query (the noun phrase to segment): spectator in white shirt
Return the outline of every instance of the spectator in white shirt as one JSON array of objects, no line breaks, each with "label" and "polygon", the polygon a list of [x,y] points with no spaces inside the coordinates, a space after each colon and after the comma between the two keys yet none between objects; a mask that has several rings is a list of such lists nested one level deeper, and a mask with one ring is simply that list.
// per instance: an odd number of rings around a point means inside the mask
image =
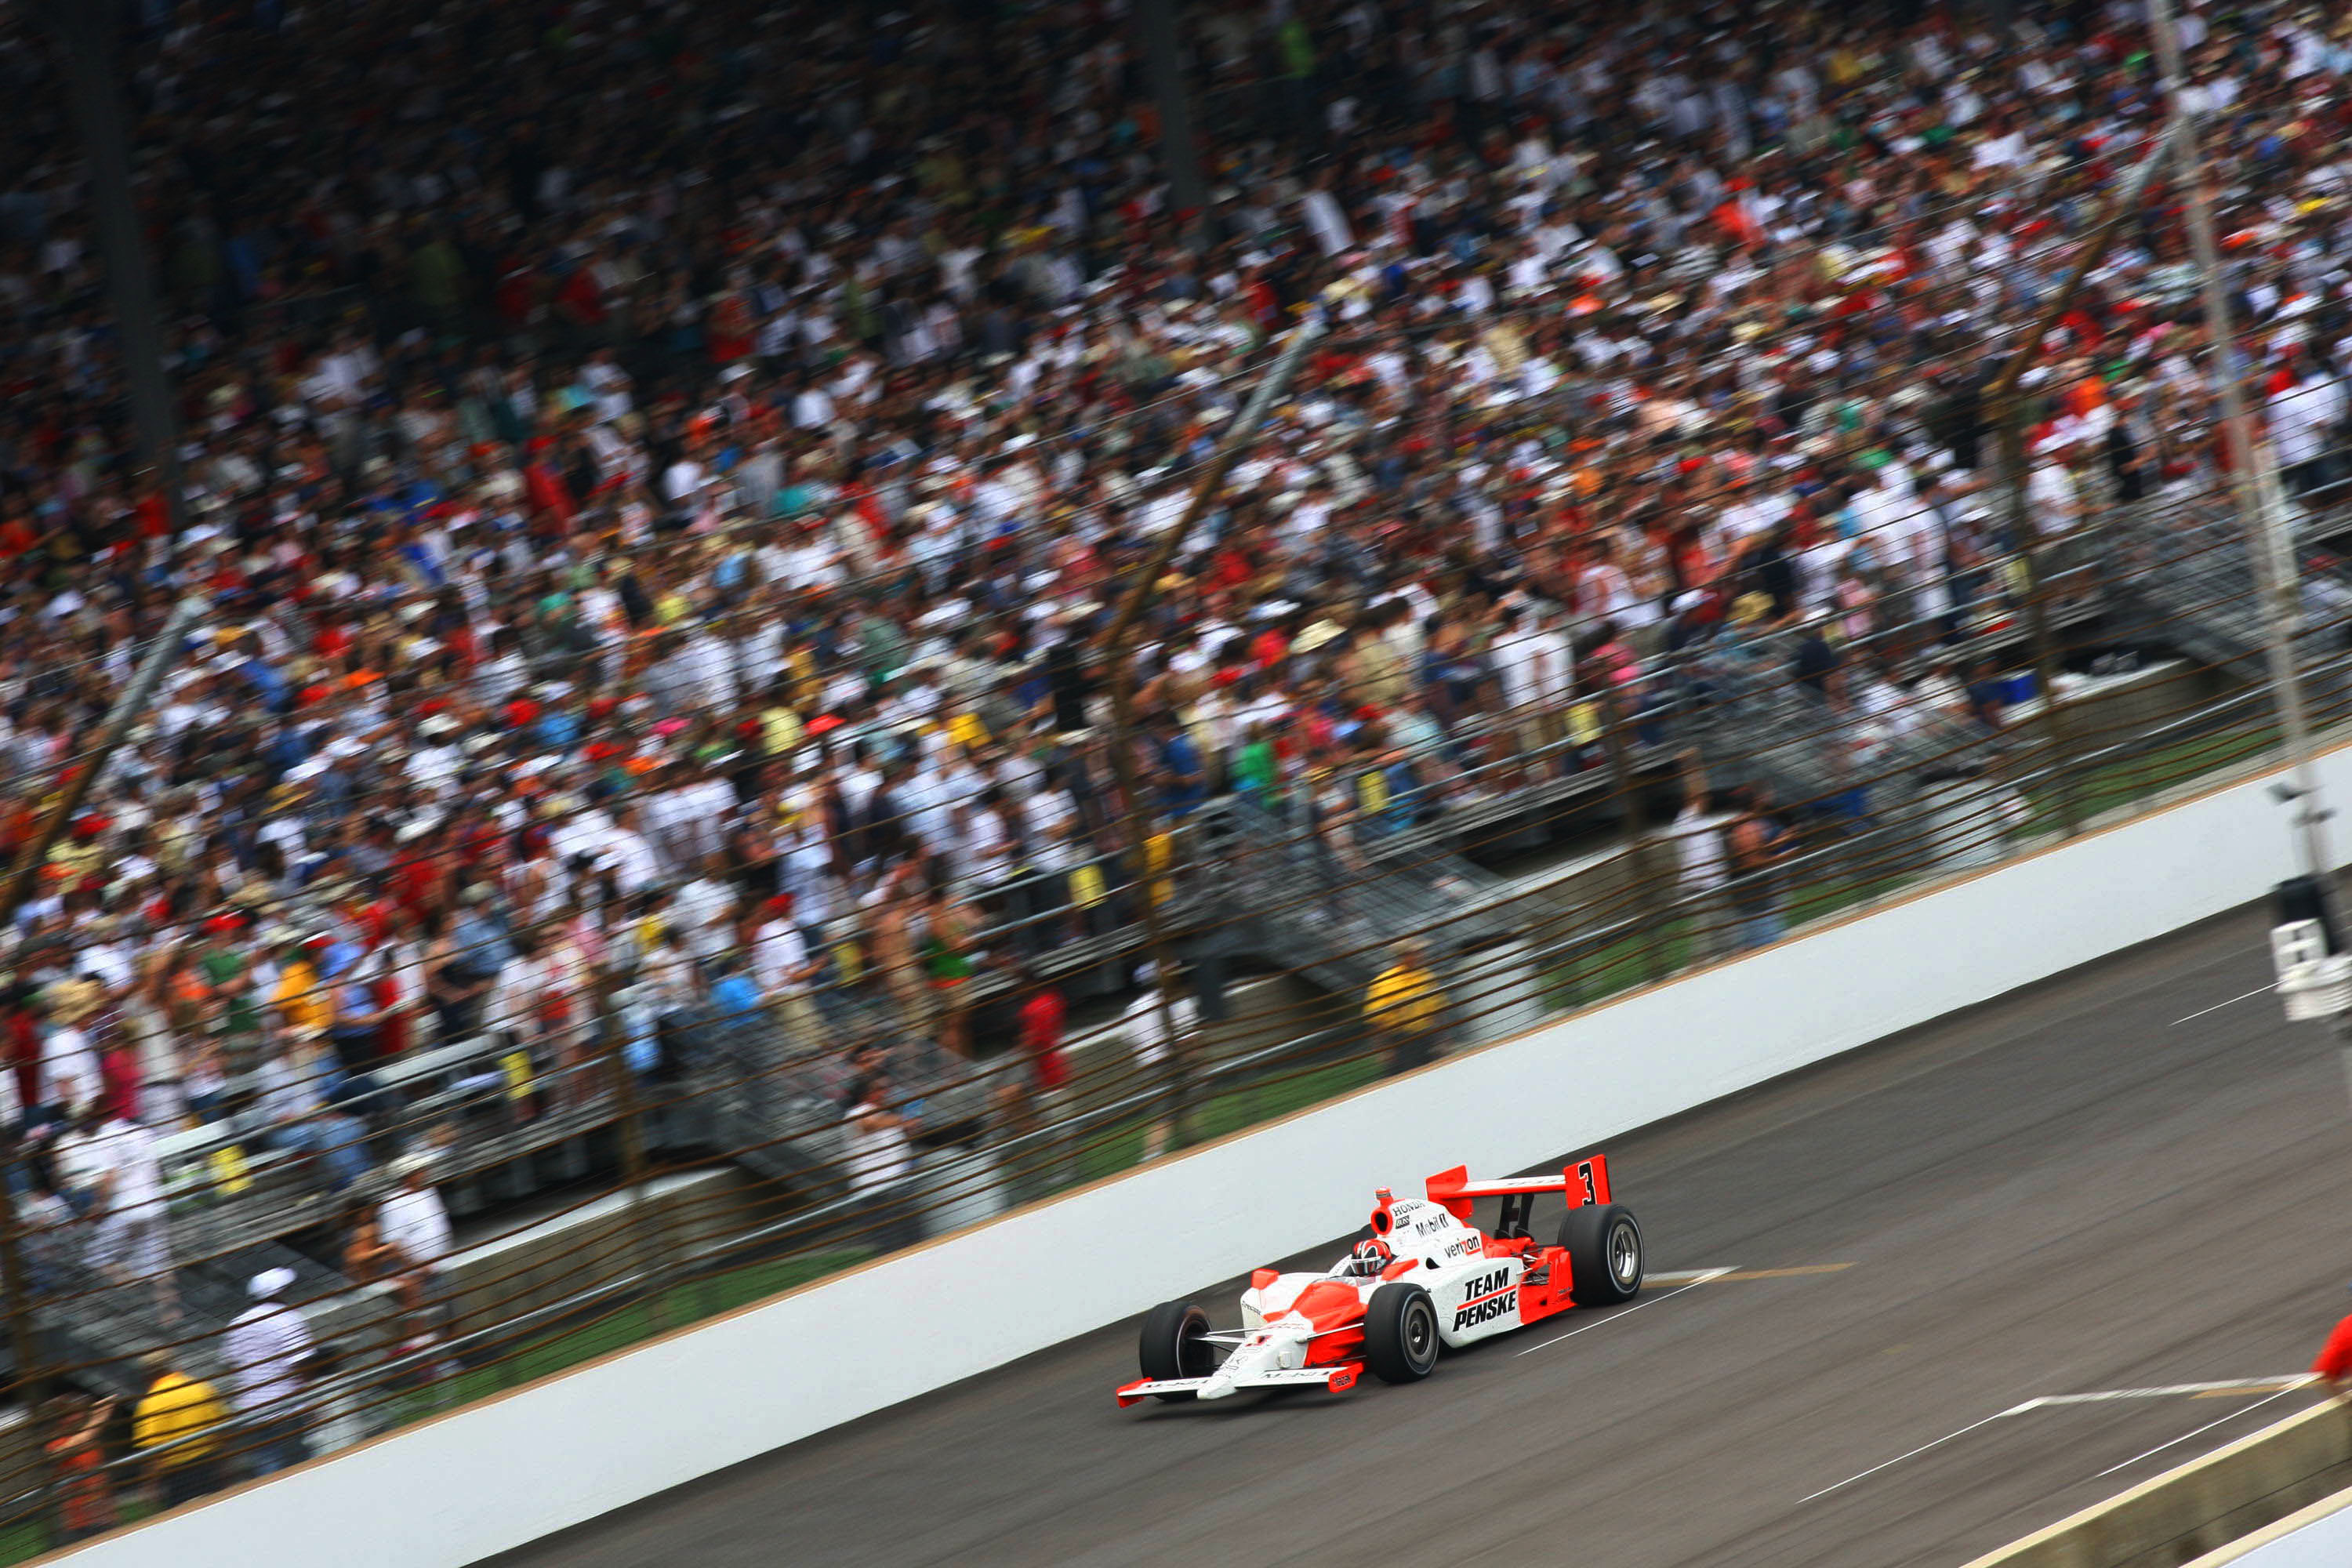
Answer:
[{"label": "spectator in white shirt", "polygon": [[907,1187],[917,1169],[910,1133],[916,1123],[904,1109],[887,1067],[877,1065],[851,1089],[845,1119],[847,1141],[846,1173],[851,1194],[866,1205],[868,1242],[878,1251],[891,1251],[920,1238],[920,1221],[907,1207]]},{"label": "spectator in white shirt", "polygon": [[812,960],[806,941],[793,919],[794,900],[790,894],[780,894],[765,901],[755,934],[751,965],[762,999],[770,1004],[782,1022],[793,1050],[813,1049],[822,1038],[821,1026],[810,997],[811,980],[819,965]]},{"label": "spectator in white shirt", "polygon": [[454,1251],[452,1228],[445,1205],[431,1182],[432,1156],[419,1152],[403,1156],[391,1167],[397,1187],[379,1202],[377,1215],[379,1240],[397,1250],[407,1270],[418,1282],[417,1298],[427,1302],[434,1298],[443,1269]]},{"label": "spectator in white shirt", "polygon": [[252,1305],[226,1330],[221,1352],[232,1411],[246,1424],[254,1445],[248,1456],[254,1477],[263,1477],[300,1463],[309,1454],[295,1403],[302,1389],[301,1364],[310,1353],[315,1341],[302,1314],[286,1300],[297,1279],[291,1268],[273,1268],[256,1275],[247,1285]]},{"label": "spectator in white shirt", "polygon": [[2342,384],[2330,374],[2308,371],[2269,397],[2266,409],[2275,458],[2287,488],[2297,495],[2307,493],[2325,481],[2333,434],[2344,422],[2346,399]]},{"label": "spectator in white shirt", "polygon": [[102,993],[94,982],[78,979],[56,983],[40,993],[40,1004],[48,1026],[41,1042],[38,1076],[39,1108],[55,1119],[99,1098],[102,1086],[98,1052],[81,1027],[98,1006]]},{"label": "spectator in white shirt", "polygon": [[2072,465],[2077,450],[2071,436],[2062,433],[2047,437],[2036,452],[2034,463],[2029,473],[2026,486],[2030,514],[2035,530],[2048,538],[2071,534],[2082,519],[2083,508]]},{"label": "spectator in white shirt", "polygon": [[[1118,1026],[1146,1079],[1158,1078],[1172,1057],[1178,1043],[1196,1026],[1198,1008],[1192,998],[1178,990],[1162,1004],[1157,962],[1148,961],[1135,970],[1135,983],[1142,988],[1121,1015]],[[1157,1121],[1146,1136],[1146,1158],[1155,1155],[1167,1141],[1171,1127],[1165,1118]]]},{"label": "spectator in white shirt", "polygon": [[178,1308],[172,1273],[163,1196],[163,1173],[151,1131],[132,1121],[103,1118],[94,1109],[82,1119],[77,1130],[59,1140],[55,1159],[59,1183],[90,1226],[88,1259],[92,1268],[112,1281],[152,1280],[165,1321],[176,1320]]},{"label": "spectator in white shirt", "polygon": [[1723,955],[1734,947],[1732,916],[1721,891],[1728,879],[1729,858],[1724,832],[1732,816],[1717,806],[1707,785],[1704,765],[1695,749],[1685,752],[1682,762],[1682,807],[1666,832],[1675,849],[1683,897],[1688,910],[1689,960],[1697,963]]}]

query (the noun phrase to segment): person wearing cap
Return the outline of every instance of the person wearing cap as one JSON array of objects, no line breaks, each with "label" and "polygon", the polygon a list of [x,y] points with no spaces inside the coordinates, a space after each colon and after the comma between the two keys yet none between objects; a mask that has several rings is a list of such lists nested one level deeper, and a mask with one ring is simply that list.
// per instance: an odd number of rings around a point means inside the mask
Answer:
[{"label": "person wearing cap", "polygon": [[294,1466],[309,1456],[296,1405],[302,1389],[300,1367],[315,1342],[304,1316],[288,1299],[298,1279],[292,1269],[280,1267],[260,1271],[247,1282],[250,1305],[225,1331],[220,1352],[231,1406],[242,1429],[234,1440],[246,1446],[249,1472],[257,1479]]},{"label": "person wearing cap", "polygon": [[240,944],[240,934],[249,924],[247,916],[232,910],[220,910],[205,921],[202,930],[204,942],[195,958],[195,966],[209,996],[217,1000],[220,1006],[220,1032],[228,1037],[248,1037],[258,1033],[261,1025],[247,958]]},{"label": "person wearing cap", "polygon": [[148,1352],[140,1362],[147,1386],[132,1410],[132,1449],[142,1458],[145,1480],[162,1509],[169,1510],[216,1489],[220,1482],[221,1429],[228,1418],[227,1407],[214,1384],[183,1372],[170,1349]]},{"label": "person wearing cap", "polygon": [[402,1155],[390,1168],[394,1186],[376,1205],[377,1233],[384,1245],[395,1250],[404,1266],[405,1282],[413,1280],[414,1300],[428,1303],[439,1298],[446,1261],[454,1253],[453,1231],[445,1204],[433,1183],[434,1155],[421,1150]]}]

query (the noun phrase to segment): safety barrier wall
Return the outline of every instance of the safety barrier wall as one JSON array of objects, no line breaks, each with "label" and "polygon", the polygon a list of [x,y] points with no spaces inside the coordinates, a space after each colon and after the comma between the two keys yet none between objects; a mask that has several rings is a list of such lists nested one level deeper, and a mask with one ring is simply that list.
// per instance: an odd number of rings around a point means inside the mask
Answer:
[{"label": "safety barrier wall", "polygon": [[[2352,1482],[2352,1413],[2331,1402],[2308,1408],[1974,1561],[1966,1568],[2173,1568],[2259,1558],[2249,1537]],[[2352,1556],[2336,1555],[2314,1560],[2338,1568]]]},{"label": "safety barrier wall", "polygon": [[[2256,900],[2292,868],[2284,815],[2258,778],[2234,784],[1447,1061],[557,1376],[71,1552],[76,1568],[310,1565],[328,1540],[341,1568],[454,1568],[1137,1313],[1150,1304],[1344,1233],[1359,1223],[1376,1184],[1412,1189],[1426,1173],[1465,1160],[1487,1172],[1522,1170]],[[2323,760],[2329,790],[2352,790],[2352,751]]]},{"label": "safety barrier wall", "polygon": [[2220,1568],[2226,1563],[2238,1563],[2243,1568],[2341,1568],[2352,1560],[2352,1489],[2337,1492],[2248,1536],[2195,1560],[2188,1568]]}]

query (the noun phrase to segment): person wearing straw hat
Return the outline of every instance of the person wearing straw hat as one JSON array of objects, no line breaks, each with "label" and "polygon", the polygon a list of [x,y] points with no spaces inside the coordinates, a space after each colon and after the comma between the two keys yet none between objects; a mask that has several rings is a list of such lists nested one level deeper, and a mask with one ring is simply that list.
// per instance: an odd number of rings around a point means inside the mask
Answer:
[{"label": "person wearing straw hat", "polygon": [[403,1154],[389,1169],[395,1188],[378,1201],[375,1213],[382,1241],[397,1250],[407,1268],[416,1300],[428,1303],[439,1299],[445,1289],[443,1271],[456,1249],[447,1210],[433,1181],[436,1160],[431,1151],[418,1150]]},{"label": "person wearing straw hat", "polygon": [[292,1269],[278,1266],[255,1274],[247,1285],[251,1305],[225,1330],[221,1352],[232,1407],[245,1432],[250,1472],[257,1479],[301,1463],[309,1455],[295,1404],[302,1389],[300,1368],[315,1343],[304,1316],[288,1300],[298,1279]]},{"label": "person wearing straw hat", "polygon": [[94,1103],[104,1090],[100,1055],[83,1026],[99,1008],[102,992],[96,983],[83,978],[52,983],[38,993],[36,1003],[47,1026],[41,1039],[37,1079],[38,1105],[30,1109],[37,1121],[62,1122],[78,1104]]}]

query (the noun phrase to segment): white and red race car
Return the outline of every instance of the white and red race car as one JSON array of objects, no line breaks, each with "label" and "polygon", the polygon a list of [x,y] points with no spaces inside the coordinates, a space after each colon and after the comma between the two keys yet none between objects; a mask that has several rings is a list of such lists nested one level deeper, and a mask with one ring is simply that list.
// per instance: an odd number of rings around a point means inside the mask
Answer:
[{"label": "white and red race car", "polygon": [[[1118,1404],[1223,1398],[1247,1389],[1351,1389],[1365,1370],[1390,1383],[1417,1382],[1434,1369],[1441,1346],[1464,1346],[1580,1307],[1612,1305],[1633,1299],[1643,1279],[1643,1241],[1633,1214],[1612,1201],[1606,1157],[1594,1154],[1559,1175],[1471,1183],[1464,1166],[1428,1178],[1425,1200],[1398,1199],[1381,1188],[1369,1229],[1348,1256],[1321,1274],[1257,1269],[1241,1299],[1241,1329],[1214,1331],[1202,1307],[1189,1302],[1166,1302],[1146,1314],[1139,1343],[1141,1377],[1117,1389]],[[1535,1241],[1528,1222],[1538,1194],[1563,1193],[1570,1205],[1554,1245]],[[1502,1198],[1501,1215],[1491,1236],[1471,1224],[1474,1199]]]}]

